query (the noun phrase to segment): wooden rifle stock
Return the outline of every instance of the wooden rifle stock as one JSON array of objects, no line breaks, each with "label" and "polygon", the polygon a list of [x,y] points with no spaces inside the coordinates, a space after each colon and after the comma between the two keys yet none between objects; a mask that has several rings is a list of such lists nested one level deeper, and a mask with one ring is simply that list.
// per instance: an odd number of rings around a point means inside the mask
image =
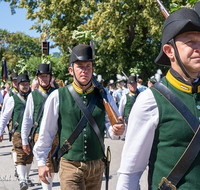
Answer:
[{"label": "wooden rifle stock", "polygon": [[110,104],[106,99],[107,99],[106,97],[106,93],[104,88],[100,85],[94,76],[92,76],[92,80],[91,78],[93,84],[99,91],[103,99],[103,103],[106,111],[108,115],[111,125],[113,126],[115,124],[120,123],[122,122],[118,120],[118,116]]},{"label": "wooden rifle stock", "polygon": [[108,115],[110,122],[112,126],[117,123],[119,123],[118,118],[118,116],[111,106],[106,100],[107,99],[103,99],[103,103],[106,111]]},{"label": "wooden rifle stock", "polygon": [[169,13],[160,0],[156,0],[160,7],[160,9],[165,18],[167,18],[170,14]]}]

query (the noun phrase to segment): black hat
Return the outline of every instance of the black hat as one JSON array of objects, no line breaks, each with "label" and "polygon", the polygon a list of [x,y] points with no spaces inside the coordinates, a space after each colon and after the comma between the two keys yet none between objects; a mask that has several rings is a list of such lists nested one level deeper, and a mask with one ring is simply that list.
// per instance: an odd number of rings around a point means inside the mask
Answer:
[{"label": "black hat", "polygon": [[19,73],[15,72],[10,75],[10,79],[11,81],[17,79],[18,75],[18,74]]},{"label": "black hat", "polygon": [[36,71],[36,76],[38,76],[38,74],[50,74],[51,75],[52,74],[51,69],[51,64],[40,64],[39,66],[38,64],[37,73]]},{"label": "black hat", "polygon": [[198,14],[200,17],[200,1],[196,2],[193,8],[193,10],[195,10]]},{"label": "black hat", "polygon": [[149,81],[153,84],[155,84],[157,82],[156,78],[152,77],[154,78],[150,78]]},{"label": "black hat", "polygon": [[20,74],[22,75],[18,75],[17,80],[17,84],[18,86],[20,82],[30,82],[30,80],[28,74]]},{"label": "black hat", "polygon": [[137,81],[136,76],[130,76],[129,75],[127,84],[134,83],[138,82]]},{"label": "black hat", "polygon": [[172,13],[165,21],[163,27],[162,40],[162,44],[160,53],[156,59],[154,63],[166,66],[170,66],[171,64],[169,59],[165,53],[163,51],[163,46],[168,43],[171,39],[173,39],[177,36],[183,33],[191,31],[199,31],[200,33],[200,18],[196,11],[195,11],[191,9],[187,9],[183,8],[185,9],[180,9]]},{"label": "black hat", "polygon": [[92,61],[94,60],[93,56],[93,52],[91,46],[89,45],[82,44],[75,46],[72,50],[69,61],[69,66],[71,66],[71,64],[77,61]]}]

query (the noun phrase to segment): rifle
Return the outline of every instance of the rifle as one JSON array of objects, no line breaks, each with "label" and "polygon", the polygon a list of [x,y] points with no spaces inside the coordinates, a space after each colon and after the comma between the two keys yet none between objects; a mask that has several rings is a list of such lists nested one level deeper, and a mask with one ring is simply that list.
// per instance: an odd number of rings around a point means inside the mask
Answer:
[{"label": "rifle", "polygon": [[122,71],[121,70],[122,73],[126,78],[128,81],[128,78],[126,74]]},{"label": "rifle", "polygon": [[9,141],[12,141],[12,133],[11,135],[9,131],[12,130],[12,116],[9,121],[6,126],[7,126],[9,134]]},{"label": "rifle", "polygon": [[107,100],[106,92],[104,88],[100,85],[94,76],[92,76],[92,79],[91,79],[94,86],[95,87],[99,90],[100,93],[102,98],[103,98],[103,102],[104,106],[109,118],[110,122],[112,126],[118,123],[120,123],[122,122],[118,120],[118,116]]},{"label": "rifle", "polygon": [[105,164],[105,171],[106,185],[106,190],[108,190],[109,175],[109,170],[111,159],[111,155],[110,146],[108,146],[107,149],[107,158]]},{"label": "rifle", "polygon": [[165,18],[167,18],[170,14],[169,13],[160,0],[156,0],[160,7],[160,9]]}]

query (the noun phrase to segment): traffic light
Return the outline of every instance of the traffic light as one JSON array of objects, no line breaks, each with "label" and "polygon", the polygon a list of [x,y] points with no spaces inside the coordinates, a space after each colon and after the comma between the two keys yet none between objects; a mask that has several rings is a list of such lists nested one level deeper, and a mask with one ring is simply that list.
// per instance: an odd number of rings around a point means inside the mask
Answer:
[{"label": "traffic light", "polygon": [[43,41],[42,44],[42,54],[49,55],[49,42],[47,42]]}]

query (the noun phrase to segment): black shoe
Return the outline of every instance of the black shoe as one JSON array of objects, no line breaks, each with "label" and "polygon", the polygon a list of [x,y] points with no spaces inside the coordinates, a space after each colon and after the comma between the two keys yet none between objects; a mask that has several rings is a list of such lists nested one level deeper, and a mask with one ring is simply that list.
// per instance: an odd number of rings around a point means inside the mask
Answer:
[{"label": "black shoe", "polygon": [[27,179],[26,182],[28,186],[29,187],[30,187],[34,186],[34,182],[33,184],[32,181],[29,179]]},{"label": "black shoe", "polygon": [[15,172],[14,176],[18,178],[17,168],[16,170],[15,168]]},{"label": "black shoe", "polygon": [[20,190],[27,190],[28,188],[28,187],[27,183],[23,182],[21,182],[20,185]]}]

